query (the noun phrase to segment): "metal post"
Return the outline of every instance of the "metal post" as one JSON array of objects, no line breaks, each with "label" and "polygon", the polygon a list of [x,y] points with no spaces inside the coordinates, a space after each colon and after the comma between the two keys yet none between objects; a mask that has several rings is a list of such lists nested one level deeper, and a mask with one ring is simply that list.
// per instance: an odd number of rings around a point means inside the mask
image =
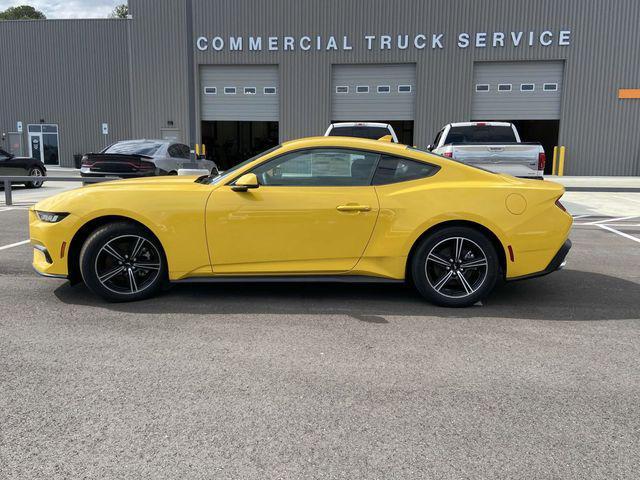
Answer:
[{"label": "metal post", "polygon": [[11,181],[9,180],[4,180],[5,198],[5,204],[8,206],[12,205],[12,198]]},{"label": "metal post", "polygon": [[559,160],[558,171],[558,176],[563,176],[564,174],[565,153],[565,147],[561,145],[560,150]]},{"label": "metal post", "polygon": [[558,150],[558,146],[554,146],[553,151],[552,170],[552,175],[556,175],[557,173],[557,168]]}]

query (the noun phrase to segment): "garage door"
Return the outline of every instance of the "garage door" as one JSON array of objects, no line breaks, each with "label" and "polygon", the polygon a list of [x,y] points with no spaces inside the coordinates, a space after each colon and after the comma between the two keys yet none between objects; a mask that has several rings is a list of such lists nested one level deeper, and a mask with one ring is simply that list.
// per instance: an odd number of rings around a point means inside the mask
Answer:
[{"label": "garage door", "polygon": [[416,78],[414,64],[390,65],[334,65],[332,83],[332,114],[333,120],[414,120]]},{"label": "garage door", "polygon": [[560,113],[564,65],[563,61],[543,62],[480,62],[475,64],[474,71],[472,114],[472,120],[519,120],[560,119]]},{"label": "garage door", "polygon": [[201,116],[203,121],[277,121],[279,117],[279,93],[278,66],[202,66],[200,71],[201,103]]}]

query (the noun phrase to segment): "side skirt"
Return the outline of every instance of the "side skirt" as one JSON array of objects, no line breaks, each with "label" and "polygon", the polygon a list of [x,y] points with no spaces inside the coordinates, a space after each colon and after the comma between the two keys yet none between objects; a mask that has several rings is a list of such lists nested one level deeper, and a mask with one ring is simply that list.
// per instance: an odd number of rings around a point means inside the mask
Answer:
[{"label": "side skirt", "polygon": [[370,276],[342,275],[300,275],[254,276],[246,275],[244,276],[227,276],[205,277],[192,277],[179,280],[171,281],[171,283],[179,284],[184,283],[290,283],[368,283],[399,284],[404,283],[404,280],[390,279]]}]

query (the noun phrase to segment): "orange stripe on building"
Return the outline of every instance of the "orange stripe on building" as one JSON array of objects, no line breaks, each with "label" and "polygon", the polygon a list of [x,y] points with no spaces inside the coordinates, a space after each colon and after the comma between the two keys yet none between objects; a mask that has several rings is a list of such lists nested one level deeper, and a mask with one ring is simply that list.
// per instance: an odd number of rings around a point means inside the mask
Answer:
[{"label": "orange stripe on building", "polygon": [[621,99],[640,99],[640,89],[619,89],[618,94],[618,98]]}]

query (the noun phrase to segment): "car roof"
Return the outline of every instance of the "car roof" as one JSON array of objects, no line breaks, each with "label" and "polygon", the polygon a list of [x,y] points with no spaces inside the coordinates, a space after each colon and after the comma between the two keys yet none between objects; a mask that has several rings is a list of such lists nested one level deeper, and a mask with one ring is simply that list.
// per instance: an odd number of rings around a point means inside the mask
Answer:
[{"label": "car roof", "polygon": [[407,145],[385,141],[367,139],[358,137],[340,136],[317,136],[315,137],[309,137],[283,142],[282,146],[289,150],[316,147],[325,147],[361,148],[367,150],[374,150],[384,152],[394,153],[400,155],[407,151]]},{"label": "car roof", "polygon": [[373,122],[340,122],[331,124],[334,128],[347,127],[361,126],[368,127],[373,127],[388,128],[389,124],[385,123]]},{"label": "car roof", "polygon": [[475,121],[471,122],[459,122],[448,124],[452,127],[476,126],[480,125],[479,124],[491,126],[512,126],[512,123],[507,122],[491,121]]}]

